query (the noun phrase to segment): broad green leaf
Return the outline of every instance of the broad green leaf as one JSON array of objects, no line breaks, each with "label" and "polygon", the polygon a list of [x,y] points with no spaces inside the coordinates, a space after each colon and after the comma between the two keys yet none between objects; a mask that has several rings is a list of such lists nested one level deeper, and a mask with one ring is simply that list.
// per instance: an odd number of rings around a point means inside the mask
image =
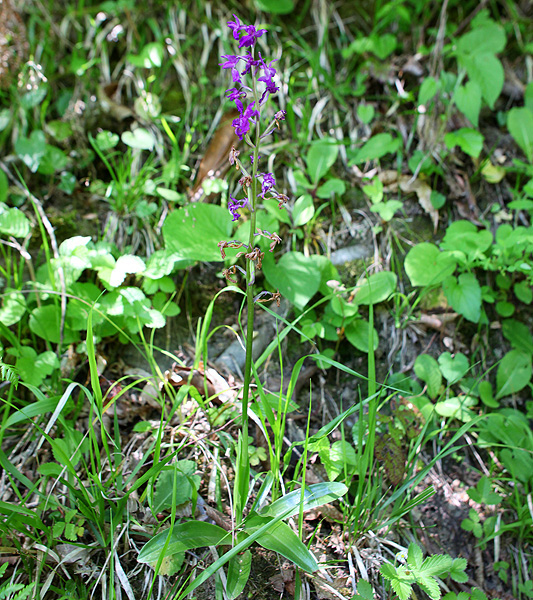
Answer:
[{"label": "broad green leaf", "polygon": [[359,104],[357,108],[357,116],[361,122],[365,124],[369,124],[372,120],[374,118],[375,112],[374,106],[370,104]]},{"label": "broad green leaf", "polygon": [[137,128],[132,131],[125,131],[121,137],[123,143],[130,147],[145,150],[153,150],[155,139],[153,135],[149,130],[142,128]]},{"label": "broad green leaf", "polygon": [[445,235],[441,244],[441,248],[449,250],[451,252],[460,251],[469,256],[476,257],[483,253],[490,248],[494,241],[492,233],[487,229],[483,229],[479,230],[473,223],[465,220],[460,220],[452,223],[448,226]]},{"label": "broad green leaf", "polygon": [[58,171],[66,169],[69,163],[69,159],[64,151],[50,144],[46,144],[44,154],[40,160],[38,170],[39,173],[46,175],[51,175]]},{"label": "broad green leaf", "polygon": [[443,283],[443,287],[446,297],[452,308],[462,315],[468,320],[475,323],[479,322],[481,314],[481,289],[475,275],[471,273],[462,273],[458,279],[452,276],[447,278]]},{"label": "broad green leaf", "polygon": [[229,561],[228,567],[226,593],[227,593],[229,600],[235,600],[243,591],[249,578],[251,567],[252,555],[249,549],[233,558]]},{"label": "broad green leaf", "polygon": [[98,133],[95,138],[95,143],[99,150],[104,151],[104,152],[113,148],[118,144],[119,140],[118,134],[112,132],[107,130],[103,130]]},{"label": "broad green leaf", "polygon": [[511,134],[515,141],[525,154],[529,163],[533,163],[533,112],[523,106],[519,108],[515,107],[510,110],[507,117],[507,126]]},{"label": "broad green leaf", "polygon": [[528,354],[533,355],[533,337],[529,328],[527,325],[514,319],[506,319],[502,321],[502,333],[506,339],[510,342],[513,348]]},{"label": "broad green leaf", "polygon": [[[170,535],[170,540],[165,553],[167,557],[178,552],[183,552],[194,548],[210,546],[218,546],[222,544],[231,545],[231,534],[220,527],[216,525],[199,521],[191,521],[181,524],[175,525]],[[149,540],[142,548],[137,558],[138,562],[154,565],[156,564],[165,546],[170,530],[166,529]]]},{"label": "broad green leaf", "polygon": [[525,304],[531,304],[533,300],[533,291],[531,286],[528,281],[522,281],[514,284],[513,289],[515,295],[519,300]]},{"label": "broad green leaf", "polygon": [[17,359],[15,365],[20,375],[21,379],[25,382],[39,387],[43,381],[47,376],[52,374],[54,370],[59,368],[60,364],[57,355],[51,351],[46,351],[38,355],[36,351],[30,347],[22,347],[21,354]]},{"label": "broad green leaf", "polygon": [[351,444],[345,440],[339,440],[331,444],[330,448],[325,448],[319,452],[320,459],[326,470],[329,480],[333,481],[342,473],[344,473],[345,465],[347,465],[349,473],[352,473],[357,465],[355,450]]},{"label": "broad green leaf", "polygon": [[480,86],[474,81],[469,81],[464,86],[460,86],[455,93],[454,100],[458,108],[469,120],[477,128],[482,99],[481,90]]},{"label": "broad green leaf", "polygon": [[442,382],[442,376],[437,361],[431,356],[427,354],[421,354],[416,358],[414,365],[414,369],[416,376],[427,384],[427,392],[430,398],[433,399],[438,395]]},{"label": "broad green leaf", "polygon": [[467,71],[469,78],[479,85],[483,97],[491,109],[494,109],[495,103],[502,91],[504,82],[504,70],[501,61],[493,54],[485,53],[487,54],[477,54],[472,57],[465,58],[463,62]]},{"label": "broad green leaf", "polygon": [[49,86],[45,83],[37,86],[39,87],[35,87],[21,96],[20,101],[20,105],[24,110],[28,110],[37,106],[43,101],[46,96],[48,92]]},{"label": "broad green leaf", "polygon": [[381,60],[385,60],[395,49],[397,44],[397,40],[396,36],[390,33],[385,33],[383,34],[373,34],[369,39],[369,46],[368,50],[376,55]]},{"label": "broad green leaf", "polygon": [[217,245],[220,241],[228,240],[232,230],[232,222],[229,212],[222,207],[212,204],[196,203],[173,211],[167,218],[163,226],[163,235],[167,250],[183,259],[188,259],[198,261],[222,261],[221,253]]},{"label": "broad green leaf", "polygon": [[464,422],[468,422],[474,417],[474,413],[469,409],[477,404],[477,399],[471,396],[465,395],[464,396],[452,397],[435,404],[435,411],[440,415],[445,417],[458,419]]},{"label": "broad green leaf", "polygon": [[175,468],[168,470],[163,470],[160,474],[157,480],[153,500],[153,511],[154,515],[164,510],[172,509],[173,504],[173,495],[175,489],[175,506],[178,506],[191,500],[193,492],[190,480],[187,476],[180,472]]},{"label": "broad green leaf", "polygon": [[0,309],[0,322],[6,326],[9,327],[18,322],[26,312],[26,301],[24,295],[20,291],[9,288],[7,288],[2,295],[2,305]]},{"label": "broad green leaf", "polygon": [[46,141],[44,132],[39,130],[33,130],[29,138],[21,137],[18,138],[15,143],[15,152],[34,174],[37,170],[41,160],[44,155],[46,148]]},{"label": "broad green leaf", "polygon": [[453,356],[448,352],[444,352],[439,356],[438,361],[441,372],[448,382],[451,385],[460,380],[469,371],[469,362],[467,357],[461,353],[457,353]]},{"label": "broad green leaf", "polygon": [[313,184],[316,186],[320,180],[329,170],[336,160],[339,152],[338,141],[332,138],[324,138],[311,145],[306,157],[307,171]]},{"label": "broad green leaf", "polygon": [[263,264],[263,271],[268,282],[274,289],[278,289],[285,298],[300,310],[304,308],[318,290],[321,282],[321,267],[313,257],[306,257],[300,252],[286,252],[276,264],[270,253],[266,254]]},{"label": "broad green leaf", "polygon": [[292,213],[293,222],[295,227],[303,226],[313,218],[315,211],[313,200],[311,194],[304,194],[295,201]]},{"label": "broad green leaf", "polygon": [[67,140],[71,136],[73,132],[71,124],[68,122],[60,120],[53,120],[46,122],[45,127],[46,131],[56,140],[60,142]]},{"label": "broad green leaf", "polygon": [[355,291],[354,302],[359,305],[364,305],[375,304],[387,300],[396,288],[397,281],[397,277],[395,273],[388,271],[383,271],[375,273],[364,279],[359,283]]},{"label": "broad green leaf", "polygon": [[506,38],[504,28],[492,21],[488,21],[474,28],[469,32],[461,36],[457,44],[457,50],[460,55],[495,54],[502,52],[506,44]]},{"label": "broad green leaf", "polygon": [[370,138],[355,154],[350,163],[350,165],[357,164],[355,165],[371,160],[375,160],[381,158],[387,154],[396,152],[399,148],[400,142],[399,138],[394,138],[388,133],[379,133]]},{"label": "broad green leaf", "polygon": [[[315,572],[318,568],[316,560],[312,554],[288,525],[281,521],[272,524],[266,532],[260,535],[257,539],[257,543],[267,549],[278,553],[292,562],[298,567],[309,573]],[[255,514],[247,518],[244,524],[244,534],[251,534],[269,522],[270,518]]]},{"label": "broad green leaf", "polygon": [[418,105],[424,105],[428,102],[434,97],[437,92],[438,88],[438,84],[434,77],[429,76],[425,78],[421,84],[418,96]]},{"label": "broad green leaf", "polygon": [[466,128],[462,128],[460,129],[446,134],[444,139],[447,146],[450,150],[458,145],[464,153],[475,158],[478,158],[483,147],[484,136],[477,130]]},{"label": "broad green leaf", "polygon": [[328,180],[322,185],[318,188],[316,194],[318,198],[324,199],[328,199],[335,195],[341,196],[345,193],[346,189],[346,185],[344,181],[340,179],[334,178]]},{"label": "broad green leaf", "polygon": [[111,287],[119,287],[123,282],[128,274],[141,274],[145,269],[145,263],[141,258],[133,255],[121,255],[118,259],[113,269],[109,272],[102,270],[99,273],[99,278]]},{"label": "broad green leaf", "polygon": [[496,399],[511,395],[523,389],[529,383],[532,373],[532,359],[531,354],[527,354],[517,350],[510,350],[503,358],[499,364],[496,377],[497,389]]},{"label": "broad green leaf", "polygon": [[[369,349],[369,344],[370,326],[367,320],[357,318],[346,325],[345,330],[346,337],[350,343],[360,351],[367,353]],[[376,350],[379,342],[378,335],[374,327],[372,330],[373,350]]]},{"label": "broad green leaf", "polygon": [[301,489],[289,493],[283,496],[271,504],[263,508],[260,512],[260,516],[274,517],[289,511],[286,518],[289,518],[299,513],[301,504],[303,510],[309,510],[334,501],[346,494],[348,489],[343,483],[327,482],[317,483],[305,487],[303,505],[301,501],[302,495]]},{"label": "broad green leaf", "polygon": [[456,267],[456,260],[451,254],[441,251],[432,243],[423,242],[413,247],[406,256],[404,266],[407,274],[413,286],[425,286],[434,285],[440,283],[454,272]]},{"label": "broad green leaf", "polygon": [[[61,319],[61,310],[59,305],[53,304],[38,307],[32,311],[29,322],[29,328],[34,334],[52,343],[56,344],[60,342]],[[62,342],[67,345],[79,340],[79,334],[72,330],[67,320],[64,324]]]}]

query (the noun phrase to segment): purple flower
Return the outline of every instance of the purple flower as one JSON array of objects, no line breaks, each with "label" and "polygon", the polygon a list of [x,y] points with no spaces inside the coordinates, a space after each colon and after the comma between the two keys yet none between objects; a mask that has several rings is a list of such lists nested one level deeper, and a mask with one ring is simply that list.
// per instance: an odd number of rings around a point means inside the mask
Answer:
[{"label": "purple flower", "polygon": [[272,173],[262,173],[263,178],[262,183],[262,189],[260,194],[259,195],[264,199],[265,194],[272,188],[276,185],[276,182],[274,177]]},{"label": "purple flower", "polygon": [[240,140],[243,140],[245,135],[247,134],[250,128],[250,119],[256,120],[261,114],[253,108],[255,101],[250,104],[245,110],[242,103],[239,99],[234,100],[240,113],[240,116],[232,122],[236,134]]},{"label": "purple flower", "polygon": [[[246,47],[250,47],[254,45],[256,40],[263,34],[268,31],[264,29],[256,30],[255,26],[249,25],[242,28],[245,32],[245,35],[240,38],[239,44],[239,48]],[[235,38],[235,31],[234,36]]]},{"label": "purple flower", "polygon": [[244,27],[240,22],[239,18],[234,14],[235,22],[229,21],[227,22],[228,27],[232,30],[233,34],[235,40],[238,40],[240,32],[244,29],[245,25]]},{"label": "purple flower", "polygon": [[230,196],[230,200],[228,204],[228,208],[232,216],[232,221],[238,220],[240,216],[238,212],[239,209],[243,208],[248,204],[248,200],[245,198],[241,200],[237,200]]},{"label": "purple flower", "polygon": [[245,56],[239,57],[246,62],[246,66],[242,72],[241,73],[242,76],[246,75],[251,69],[252,66],[257,66],[261,63],[257,60],[254,60],[251,52],[248,52]]},{"label": "purple flower", "polygon": [[238,70],[237,65],[241,57],[237,56],[229,55],[222,55],[221,58],[226,59],[225,62],[219,64],[222,68],[226,69],[230,68],[232,75],[232,79],[234,83],[241,83],[240,75]]},{"label": "purple flower", "polygon": [[229,100],[233,100],[234,101],[240,98],[246,97],[246,93],[242,88],[240,89],[235,88],[231,88],[226,91],[226,96]]}]

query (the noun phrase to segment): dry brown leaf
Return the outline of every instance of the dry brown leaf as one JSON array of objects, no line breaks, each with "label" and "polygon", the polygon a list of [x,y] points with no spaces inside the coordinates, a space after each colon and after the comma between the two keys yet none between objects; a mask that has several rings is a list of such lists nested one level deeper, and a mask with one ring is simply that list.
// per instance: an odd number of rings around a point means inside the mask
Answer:
[{"label": "dry brown leaf", "polygon": [[232,146],[238,147],[239,139],[235,134],[232,121],[239,116],[238,111],[233,110],[225,113],[222,118],[221,122],[208,146],[197,171],[194,185],[189,195],[190,200],[194,202],[199,200],[203,192],[202,186],[205,180],[217,178],[222,176],[226,173],[230,166],[229,159],[229,154]]},{"label": "dry brown leaf", "polygon": [[104,86],[100,85],[97,90],[97,97],[101,108],[103,112],[108,114],[116,120],[121,121],[129,117],[134,117],[134,114],[132,110],[126,106],[116,101],[116,93],[118,89],[118,84],[114,82]]}]

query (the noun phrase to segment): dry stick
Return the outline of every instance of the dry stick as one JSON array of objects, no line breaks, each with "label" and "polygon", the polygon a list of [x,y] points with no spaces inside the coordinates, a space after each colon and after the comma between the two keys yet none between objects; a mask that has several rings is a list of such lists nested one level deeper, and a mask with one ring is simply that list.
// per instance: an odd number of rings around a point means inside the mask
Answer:
[{"label": "dry stick", "polygon": [[52,249],[54,256],[57,260],[57,270],[60,282],[61,289],[60,293],[61,301],[61,314],[59,338],[56,353],[60,354],[63,341],[66,312],[66,306],[67,302],[66,293],[66,286],[64,272],[63,268],[59,260],[59,254],[57,242],[52,224],[47,217],[40,200],[35,196],[13,176],[6,164],[0,160],[0,168],[5,172],[7,176],[32,203],[40,216],[43,225],[49,236]]}]

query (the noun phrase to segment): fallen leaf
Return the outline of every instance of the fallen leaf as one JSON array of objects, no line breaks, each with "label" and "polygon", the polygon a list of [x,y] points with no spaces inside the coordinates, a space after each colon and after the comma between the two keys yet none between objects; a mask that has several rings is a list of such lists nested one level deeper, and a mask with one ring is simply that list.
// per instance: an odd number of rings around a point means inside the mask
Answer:
[{"label": "fallen leaf", "polygon": [[229,155],[232,146],[238,147],[239,139],[235,134],[232,121],[239,116],[238,111],[234,110],[225,113],[208,146],[198,168],[194,185],[189,194],[190,201],[197,202],[201,197],[203,193],[203,183],[208,180],[222,177],[230,168]]}]

